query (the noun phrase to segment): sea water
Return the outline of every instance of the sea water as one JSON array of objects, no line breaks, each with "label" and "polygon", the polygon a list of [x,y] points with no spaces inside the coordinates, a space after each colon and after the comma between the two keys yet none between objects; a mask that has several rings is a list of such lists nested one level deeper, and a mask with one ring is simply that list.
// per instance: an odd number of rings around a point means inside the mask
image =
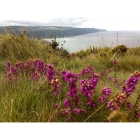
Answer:
[{"label": "sea water", "polygon": [[83,49],[84,50],[90,47],[90,46],[99,47],[106,47],[104,46],[114,47],[118,45],[124,44],[125,45],[128,47],[136,47],[140,46],[140,31],[107,31],[103,32],[100,32],[87,34],[76,36],[71,37],[57,38],[57,40],[59,43],[59,47],[62,47],[66,49],[70,52],[75,52]]}]

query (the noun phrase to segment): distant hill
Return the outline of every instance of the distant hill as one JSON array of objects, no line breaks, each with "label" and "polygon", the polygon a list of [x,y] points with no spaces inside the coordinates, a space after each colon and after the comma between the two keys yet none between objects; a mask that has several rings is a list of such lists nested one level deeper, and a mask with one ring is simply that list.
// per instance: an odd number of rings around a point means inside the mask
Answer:
[{"label": "distant hill", "polygon": [[43,38],[60,37],[64,37],[75,36],[84,34],[93,33],[97,32],[106,31],[105,29],[87,28],[80,28],[68,27],[52,26],[3,26],[5,27],[0,27],[0,33],[4,33],[6,32],[13,33],[19,35],[24,31],[28,31],[27,32],[30,37],[36,37],[34,38],[38,37]]}]

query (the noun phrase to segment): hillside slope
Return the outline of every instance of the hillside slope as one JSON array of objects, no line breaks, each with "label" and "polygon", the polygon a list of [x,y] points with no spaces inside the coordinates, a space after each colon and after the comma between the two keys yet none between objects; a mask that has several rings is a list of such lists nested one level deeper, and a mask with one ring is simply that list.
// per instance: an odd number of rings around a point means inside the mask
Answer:
[{"label": "hillside slope", "polygon": [[97,32],[106,31],[105,29],[88,28],[80,28],[68,27],[52,26],[7,26],[3,27],[0,27],[0,33],[8,32],[13,33],[20,35],[22,31],[27,31],[29,36],[33,37],[37,37],[48,38],[53,37],[55,37],[53,36],[58,37],[75,36],[85,34]]}]

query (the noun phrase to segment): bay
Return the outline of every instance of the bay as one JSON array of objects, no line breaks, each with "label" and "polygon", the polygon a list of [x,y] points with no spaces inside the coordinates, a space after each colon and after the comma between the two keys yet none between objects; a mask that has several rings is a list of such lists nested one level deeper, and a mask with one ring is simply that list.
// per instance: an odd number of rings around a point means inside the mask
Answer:
[{"label": "bay", "polygon": [[70,37],[58,38],[57,40],[59,43],[59,47],[62,47],[66,49],[70,52],[75,52],[79,51],[83,49],[84,50],[90,47],[90,46],[99,47],[106,47],[104,46],[114,47],[118,45],[124,44],[128,47],[136,47],[140,46],[140,31],[109,31],[105,32],[100,32],[87,34],[76,36]]}]

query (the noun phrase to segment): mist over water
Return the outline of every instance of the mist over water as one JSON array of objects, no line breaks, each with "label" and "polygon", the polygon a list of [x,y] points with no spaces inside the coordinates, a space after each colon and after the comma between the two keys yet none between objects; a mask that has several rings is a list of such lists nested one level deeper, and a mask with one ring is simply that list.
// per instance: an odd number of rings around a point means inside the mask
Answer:
[{"label": "mist over water", "polygon": [[[140,31],[109,31],[107,32],[103,32],[93,33],[77,36],[72,37],[68,37],[60,38],[59,41],[65,40],[65,41],[64,45],[62,42],[64,48],[68,50],[70,52],[74,52],[78,51],[82,49],[84,50],[90,47],[91,46],[99,47],[103,47],[107,46],[112,47],[119,45],[124,44],[128,47],[136,47],[140,46]],[[59,48],[60,47],[62,46],[60,42]]]}]

